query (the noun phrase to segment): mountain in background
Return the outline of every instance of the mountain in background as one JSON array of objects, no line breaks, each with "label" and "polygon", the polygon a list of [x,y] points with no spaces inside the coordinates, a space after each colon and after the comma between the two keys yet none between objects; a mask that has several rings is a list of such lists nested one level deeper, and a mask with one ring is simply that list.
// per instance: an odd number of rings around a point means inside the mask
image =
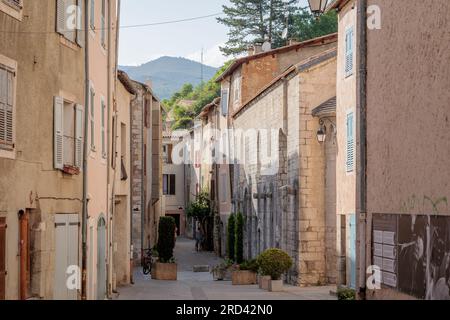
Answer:
[{"label": "mountain in background", "polygon": [[[201,63],[183,58],[169,57],[165,56],[138,66],[119,66],[119,69],[123,70],[134,80],[144,83],[150,80],[152,84],[152,88],[159,99],[168,99],[186,83],[190,83],[195,86],[201,83]],[[215,74],[217,69],[209,66],[203,65],[203,78],[205,82],[212,78]]]}]

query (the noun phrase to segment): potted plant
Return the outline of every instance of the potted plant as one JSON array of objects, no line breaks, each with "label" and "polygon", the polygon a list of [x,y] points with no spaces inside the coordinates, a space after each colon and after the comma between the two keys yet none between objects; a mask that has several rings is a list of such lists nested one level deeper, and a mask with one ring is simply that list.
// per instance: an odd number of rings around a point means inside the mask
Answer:
[{"label": "potted plant", "polygon": [[251,259],[253,260],[246,261],[244,262],[239,265],[239,269],[235,271],[233,271],[232,276],[232,284],[235,285],[252,285],[257,283],[257,273],[259,268],[258,263],[256,259]]},{"label": "potted plant", "polygon": [[226,261],[217,265],[212,268],[211,272],[213,275],[214,280],[218,281],[222,280],[229,281],[231,280],[231,277],[232,271],[236,269],[236,267],[231,260],[226,260]]},{"label": "potted plant", "polygon": [[282,250],[273,248],[265,251],[258,257],[257,261],[261,272],[263,276],[271,277],[268,283],[268,290],[274,292],[283,291],[283,281],[281,278],[282,275],[290,269],[293,263],[292,260],[288,254]]},{"label": "potted plant", "polygon": [[159,222],[157,250],[158,254],[158,262],[155,263],[155,268],[154,273],[155,279],[160,280],[177,280],[177,265],[173,256],[173,251],[175,244],[175,237],[174,237],[176,225],[174,217],[161,217]]}]

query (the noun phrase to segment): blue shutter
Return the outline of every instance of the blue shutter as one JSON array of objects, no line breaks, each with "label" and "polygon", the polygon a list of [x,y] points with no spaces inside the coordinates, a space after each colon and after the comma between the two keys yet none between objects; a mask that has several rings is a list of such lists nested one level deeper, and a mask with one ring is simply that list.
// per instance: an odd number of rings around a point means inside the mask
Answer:
[{"label": "blue shutter", "polygon": [[346,31],[345,44],[346,48],[345,49],[345,73],[346,77],[347,77],[353,74],[353,38],[354,32],[352,27]]},{"label": "blue shutter", "polygon": [[347,153],[346,151],[347,157],[346,164],[347,172],[352,172],[354,169],[354,155],[355,151],[354,134],[354,115],[352,111],[351,113],[347,114],[347,141],[346,145]]}]

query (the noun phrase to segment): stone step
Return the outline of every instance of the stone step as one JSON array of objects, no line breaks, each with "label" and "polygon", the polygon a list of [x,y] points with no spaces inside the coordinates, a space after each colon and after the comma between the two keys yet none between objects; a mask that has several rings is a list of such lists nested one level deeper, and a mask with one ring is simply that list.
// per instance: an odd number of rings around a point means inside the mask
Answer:
[{"label": "stone step", "polygon": [[193,272],[209,272],[210,270],[210,266],[208,265],[194,265],[193,268]]}]

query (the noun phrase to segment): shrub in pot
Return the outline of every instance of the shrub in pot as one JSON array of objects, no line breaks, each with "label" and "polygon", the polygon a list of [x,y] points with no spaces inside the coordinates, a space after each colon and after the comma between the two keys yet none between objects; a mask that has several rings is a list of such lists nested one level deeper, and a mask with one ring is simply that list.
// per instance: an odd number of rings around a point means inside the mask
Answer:
[{"label": "shrub in pot", "polygon": [[228,258],[233,261],[235,261],[235,218],[234,214],[231,214],[228,220],[227,233],[227,248]]},{"label": "shrub in pot", "polygon": [[244,225],[244,221],[242,213],[239,212],[236,217],[235,228],[235,248],[236,262],[239,264],[243,262],[243,239]]},{"label": "shrub in pot", "polygon": [[281,279],[282,275],[288,271],[292,266],[293,262],[289,255],[282,250],[273,248],[267,250],[260,254],[257,260],[262,276],[270,276],[269,287],[269,291],[281,291],[283,283]]},{"label": "shrub in pot", "polygon": [[214,266],[211,270],[211,272],[213,275],[214,280],[223,280],[227,281],[231,280],[232,276],[231,277],[232,271],[236,269],[236,267],[231,260],[230,261],[229,259],[224,262],[223,262],[218,265]]},{"label": "shrub in pot", "polygon": [[239,270],[234,271],[232,274],[232,284],[235,285],[249,285],[256,284],[257,282],[257,274],[259,267],[256,259],[252,259],[254,260],[245,261],[239,265]]},{"label": "shrub in pot", "polygon": [[161,217],[159,222],[158,233],[158,240],[157,247],[158,257],[158,261],[155,265],[155,278],[159,280],[177,280],[177,266],[175,260],[173,256],[173,252],[175,245],[175,235],[176,225],[174,217]]}]

